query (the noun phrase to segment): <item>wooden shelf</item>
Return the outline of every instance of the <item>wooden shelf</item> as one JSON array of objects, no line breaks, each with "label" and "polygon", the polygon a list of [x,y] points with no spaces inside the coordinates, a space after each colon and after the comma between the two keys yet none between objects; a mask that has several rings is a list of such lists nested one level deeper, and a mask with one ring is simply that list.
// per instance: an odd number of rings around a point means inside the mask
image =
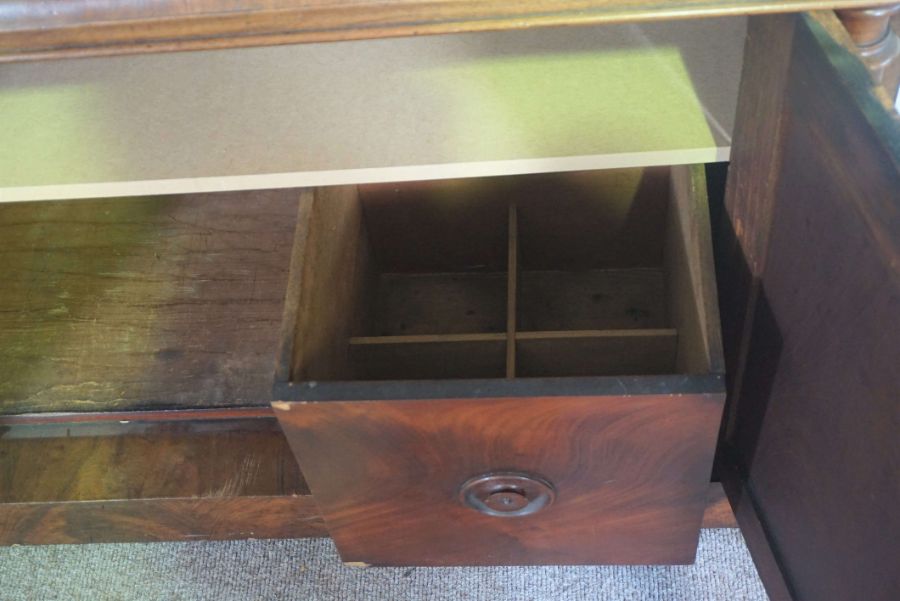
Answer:
[{"label": "wooden shelf", "polygon": [[4,65],[0,86],[0,169],[0,202],[107,197],[351,184],[709,162],[727,160],[742,60],[745,19],[735,18],[564,29],[547,29],[159,55],[150,55]]},{"label": "wooden shelf", "polygon": [[106,3],[101,9],[86,0],[7,0],[0,12],[0,60],[8,61],[47,58],[204,49],[488,30],[517,29],[544,26],[601,24],[677,18],[804,11],[827,8],[874,6],[885,0],[667,0],[573,0],[549,2],[545,0],[494,0],[487,2],[468,0],[291,0],[239,1],[209,0],[187,3],[176,0],[159,0],[152,2]]}]

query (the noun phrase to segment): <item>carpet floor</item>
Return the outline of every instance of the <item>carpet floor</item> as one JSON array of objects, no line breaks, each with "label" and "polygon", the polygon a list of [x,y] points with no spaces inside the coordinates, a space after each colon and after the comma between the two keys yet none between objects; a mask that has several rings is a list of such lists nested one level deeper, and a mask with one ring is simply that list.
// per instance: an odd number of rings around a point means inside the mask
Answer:
[{"label": "carpet floor", "polygon": [[13,601],[91,600],[240,601],[298,600],[307,601],[550,601],[768,601],[739,530],[733,529],[703,530],[696,563],[691,566],[639,567],[425,568],[345,568],[329,539],[267,540],[173,543],[67,545],[38,547],[22,546],[0,548],[0,600]]}]

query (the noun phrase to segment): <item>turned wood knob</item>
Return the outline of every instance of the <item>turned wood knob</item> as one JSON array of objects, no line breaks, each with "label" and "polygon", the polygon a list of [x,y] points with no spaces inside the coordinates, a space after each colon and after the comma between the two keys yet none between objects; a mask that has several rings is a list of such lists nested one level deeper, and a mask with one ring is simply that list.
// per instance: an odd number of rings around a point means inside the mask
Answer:
[{"label": "turned wood knob", "polygon": [[868,47],[879,43],[890,32],[890,21],[893,15],[900,11],[900,2],[875,8],[861,9],[844,9],[835,11],[856,44],[861,47]]},{"label": "turned wood knob", "polygon": [[896,99],[900,80],[900,38],[891,26],[891,18],[900,11],[900,3],[865,9],[846,9],[835,11],[856,44],[859,51],[876,80],[885,86],[892,98]]},{"label": "turned wood knob", "polygon": [[460,488],[459,499],[462,504],[483,514],[498,517],[517,517],[531,515],[550,505],[555,498],[554,488],[549,482],[538,476],[516,472],[494,472],[476,476],[466,481]]}]

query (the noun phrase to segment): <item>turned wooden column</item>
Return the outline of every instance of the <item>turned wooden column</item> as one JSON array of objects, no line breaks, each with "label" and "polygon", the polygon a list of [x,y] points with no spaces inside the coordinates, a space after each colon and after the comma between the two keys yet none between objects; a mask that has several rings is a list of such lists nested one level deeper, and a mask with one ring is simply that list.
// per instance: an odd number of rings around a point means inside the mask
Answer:
[{"label": "turned wooden column", "polygon": [[891,24],[891,19],[900,9],[900,3],[871,8],[835,11],[844,24],[876,79],[886,87],[892,98],[896,100],[900,83],[900,39]]}]

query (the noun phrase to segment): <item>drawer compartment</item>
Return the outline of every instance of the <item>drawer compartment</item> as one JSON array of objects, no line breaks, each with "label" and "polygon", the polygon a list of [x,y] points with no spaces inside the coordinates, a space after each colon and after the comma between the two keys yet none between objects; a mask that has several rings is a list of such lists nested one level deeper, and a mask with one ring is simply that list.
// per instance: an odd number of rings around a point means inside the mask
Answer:
[{"label": "drawer compartment", "polygon": [[695,552],[723,399],[723,380],[703,167],[688,166],[316,189],[303,192],[292,260],[275,404],[276,412],[345,561],[376,565],[423,565],[688,563]]}]

